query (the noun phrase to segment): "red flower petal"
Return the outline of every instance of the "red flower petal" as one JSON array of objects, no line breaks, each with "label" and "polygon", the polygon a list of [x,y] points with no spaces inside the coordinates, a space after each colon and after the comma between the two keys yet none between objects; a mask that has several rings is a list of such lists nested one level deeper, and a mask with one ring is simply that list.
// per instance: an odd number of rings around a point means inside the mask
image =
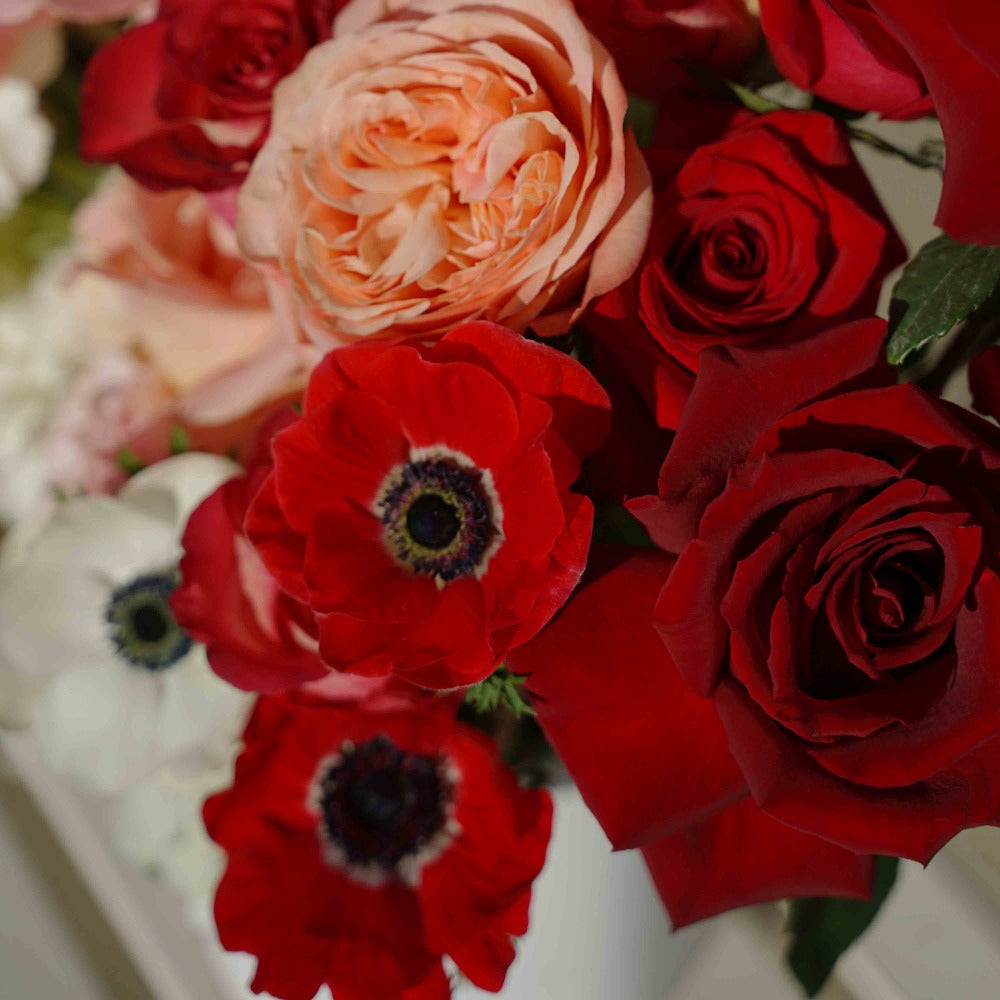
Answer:
[{"label": "red flower petal", "polygon": [[653,604],[672,561],[660,553],[599,549],[592,555],[590,576],[548,628],[508,656],[508,664],[516,673],[529,675],[527,683],[540,722],[608,836],[617,848],[636,846],[684,827],[694,819],[745,793],[744,781],[726,746],[725,736],[710,702],[690,692],[650,624]]},{"label": "red flower petal", "polygon": [[826,895],[869,898],[873,874],[872,857],[847,851],[815,836],[799,832],[762,813],[750,797],[745,797],[679,832],[643,848],[643,855],[675,929],[735,908],[797,896]]},{"label": "red flower petal", "polygon": [[326,407],[311,414],[277,435],[274,440],[275,484],[280,505],[291,527],[298,531],[308,532],[319,514],[342,508],[351,501],[358,508],[372,511],[380,487],[391,470],[407,460],[409,450],[397,414],[382,398],[365,393],[347,390]]},{"label": "red flower petal", "polygon": [[882,382],[884,369],[882,355],[886,324],[872,318],[838,326],[799,341],[796,346],[796,378],[788,378],[787,347],[745,349],[714,348],[702,353],[699,373],[672,446],[660,472],[660,492],[664,504],[630,504],[630,510],[642,520],[656,543],[669,551],[679,551],[695,533],[704,504],[719,491],[731,466],[745,457],[758,435],[791,410],[822,395]]},{"label": "red flower petal", "polygon": [[954,834],[967,827],[995,822],[1000,808],[1000,783],[994,780],[998,737],[927,780],[903,787],[875,788],[851,783],[828,772],[811,757],[806,746],[768,719],[732,681],[725,681],[716,689],[715,703],[728,735],[730,747],[758,804],[776,819],[802,830],[818,834],[853,851],[911,858],[926,864]]}]

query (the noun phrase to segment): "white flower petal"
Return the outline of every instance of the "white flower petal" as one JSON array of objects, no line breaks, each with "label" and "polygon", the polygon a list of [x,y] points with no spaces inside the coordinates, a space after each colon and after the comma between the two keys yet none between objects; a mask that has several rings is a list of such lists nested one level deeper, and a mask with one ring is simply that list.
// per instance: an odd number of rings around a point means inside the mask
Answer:
[{"label": "white flower petal", "polygon": [[174,758],[196,749],[208,760],[222,760],[231,757],[254,698],[221,680],[210,670],[203,646],[195,646],[186,658],[162,673],[163,688],[158,723],[158,738],[165,760]]},{"label": "white flower petal", "polygon": [[95,669],[69,671],[54,678],[40,699],[34,721],[34,731],[39,748],[52,767],[84,787],[102,793],[116,793],[152,772],[162,763],[156,732],[161,691],[156,677],[140,668],[129,668],[110,663]]},{"label": "white flower petal", "polygon": [[0,78],[0,217],[11,213],[17,206],[22,195],[35,188],[44,178],[47,172],[56,134],[51,124],[40,112],[37,90],[28,81],[9,76]]},{"label": "white flower petal", "polygon": [[180,536],[191,512],[224,481],[240,473],[241,469],[235,462],[219,456],[192,452],[173,457],[157,463],[134,475],[120,491],[119,498],[135,508],[144,511],[169,522]]},{"label": "white flower petal", "polygon": [[201,809],[206,796],[227,786],[232,777],[231,766],[204,771],[182,781],[170,771],[162,770],[114,799],[110,805],[108,817],[112,842],[121,855],[132,864],[169,884],[194,901],[207,901],[221,872],[224,856],[222,850],[207,837],[201,818]]}]

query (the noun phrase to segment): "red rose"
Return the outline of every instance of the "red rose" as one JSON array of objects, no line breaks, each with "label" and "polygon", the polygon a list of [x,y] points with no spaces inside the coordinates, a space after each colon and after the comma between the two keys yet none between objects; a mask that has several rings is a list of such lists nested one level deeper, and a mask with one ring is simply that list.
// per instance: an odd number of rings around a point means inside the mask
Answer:
[{"label": "red rose", "polygon": [[799,87],[845,107],[865,111],[875,111],[889,119],[910,119],[930,113],[933,109],[921,71],[905,47],[877,13],[879,1],[855,0],[760,0],[760,19],[775,63],[784,76]]},{"label": "red rose", "polygon": [[509,650],[532,637],[564,602],[584,569],[591,532],[592,504],[568,489],[580,473],[580,458],[594,450],[607,432],[608,397],[586,370],[567,356],[488,322],[460,325],[431,348],[366,342],[332,351],[314,371],[307,390],[302,420],[274,437],[274,470],[256,495],[246,520],[246,531],[275,579],[315,615],[322,659],[336,669],[372,676],[392,673],[425,687],[448,688],[472,683],[490,674]]},{"label": "red rose", "polygon": [[872,860],[785,825],[757,810],[738,765],[729,752],[725,731],[713,704],[687,687],[651,624],[654,603],[674,560],[664,553],[609,549],[596,549],[583,584],[542,634],[513,653],[507,662],[517,673],[530,674],[526,683],[540,722],[576,782],[584,798],[616,848],[641,847],[675,928],[738,906],[797,895],[868,895],[872,876]]},{"label": "red rose", "polygon": [[671,657],[694,690],[712,699],[754,799],[772,818],[859,852],[928,859],[961,828],[996,822],[1000,811],[1000,656],[995,623],[1000,612],[1000,431],[983,419],[910,386],[879,386],[872,365],[881,354],[884,325],[874,319],[823,332],[790,349],[715,349],[704,356],[691,398],[660,476],[661,500],[634,505],[656,542],[679,555],[660,596],[654,618]]},{"label": "red rose", "polygon": [[[944,189],[935,222],[959,242],[1000,245],[1000,214],[993,191],[1000,166],[1000,147],[982,123],[991,121],[1000,100],[1000,49],[992,39],[997,7],[989,0],[870,0],[870,4],[855,0],[802,0],[791,5],[797,10],[786,12],[787,3],[776,0],[761,0],[763,26],[774,49],[775,37],[786,39],[790,50],[813,66],[828,56],[830,71],[860,84],[859,107],[882,110],[874,100],[862,100],[866,94],[879,95],[884,85],[885,71],[891,69],[898,84],[910,76],[913,94],[919,94],[924,80],[930,100],[902,109],[917,114],[933,109],[940,119],[946,146]],[[849,29],[818,57],[800,55],[816,46],[815,21],[797,22],[805,7],[836,11]],[[879,73],[871,71],[872,61],[863,54],[869,48],[880,67]],[[775,58],[784,72],[791,69],[775,49]]]},{"label": "red rose", "polygon": [[984,125],[993,119],[1000,99],[1000,48],[995,41],[996,6],[988,0],[873,0],[872,6],[905,47],[923,74],[944,134],[946,153],[944,187],[935,222],[959,242],[1000,245],[1000,213],[994,191],[996,178],[1000,169],[1000,148],[990,128]]},{"label": "red rose", "polygon": [[223,947],[256,955],[258,962],[252,988],[289,1000],[311,1000],[325,983],[338,1000],[448,1000],[450,989],[440,959],[448,954],[467,978],[482,989],[499,990],[515,953],[511,938],[527,931],[531,884],[543,866],[551,825],[551,800],[545,791],[520,789],[513,774],[499,764],[492,744],[481,734],[454,721],[447,712],[373,713],[277,698],[261,699],[244,735],[245,748],[237,762],[233,787],[207,800],[203,814],[209,835],[228,853],[228,863],[215,897],[215,917]]},{"label": "red rose", "polygon": [[81,152],[85,158],[120,164],[139,182],[153,189],[191,186],[208,192],[241,183],[268,132],[273,86],[300,63],[308,49],[330,35],[334,14],[347,0],[161,0],[156,19],[124,33],[100,49],[88,66],[81,93]]},{"label": "red rose", "polygon": [[590,31],[605,45],[615,60],[627,89],[655,97],[663,96],[671,87],[673,76],[667,61],[672,59],[703,65],[725,72],[735,71],[754,54],[760,35],[758,20],[750,11],[746,0],[625,0],[621,3],[610,3],[606,0],[574,0],[578,12]]},{"label": "red rose", "polygon": [[974,408],[996,419],[1000,419],[1000,347],[994,346],[981,352],[970,361],[967,372],[969,387]]},{"label": "red rose", "polygon": [[721,140],[698,148],[658,198],[648,249],[635,275],[591,310],[591,328],[619,355],[650,399],[655,397],[657,417],[663,427],[676,427],[703,350],[716,345],[789,344],[832,323],[873,313],[885,274],[906,259],[906,251],[851,151],[841,127],[819,113],[779,112],[763,116],[742,116]]}]

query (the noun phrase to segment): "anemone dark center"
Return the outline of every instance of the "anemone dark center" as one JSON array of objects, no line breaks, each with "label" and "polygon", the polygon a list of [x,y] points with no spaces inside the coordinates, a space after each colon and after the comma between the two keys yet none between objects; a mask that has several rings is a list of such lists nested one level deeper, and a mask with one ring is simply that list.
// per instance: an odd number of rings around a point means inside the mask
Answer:
[{"label": "anemone dark center", "polygon": [[190,651],[192,641],[177,622],[169,605],[169,598],[179,581],[175,572],[166,572],[141,576],[112,592],[104,616],[110,627],[110,638],[119,656],[133,665],[156,671],[170,667]]},{"label": "anemone dark center", "polygon": [[350,865],[393,872],[404,859],[416,856],[446,830],[453,787],[447,775],[447,762],[441,757],[404,752],[383,734],[360,744],[348,745],[327,765],[318,782],[321,832],[326,842]]},{"label": "anemone dark center", "polygon": [[432,549],[444,549],[450,545],[460,530],[462,523],[458,510],[443,497],[437,494],[429,493],[418,496],[409,507],[406,514],[406,527],[411,537],[421,546]]},{"label": "anemone dark center", "polygon": [[447,457],[409,461],[393,472],[383,485],[376,503],[376,510],[383,524],[386,547],[396,560],[416,573],[435,577],[441,584],[483,571],[501,537],[496,499],[487,480],[490,474]]}]

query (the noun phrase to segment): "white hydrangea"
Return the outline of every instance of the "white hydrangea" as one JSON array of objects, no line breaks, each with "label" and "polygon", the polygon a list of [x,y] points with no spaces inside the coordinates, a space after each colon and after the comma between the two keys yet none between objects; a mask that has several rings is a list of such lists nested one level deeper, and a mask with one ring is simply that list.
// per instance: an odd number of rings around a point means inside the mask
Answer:
[{"label": "white hydrangea", "polygon": [[54,409],[68,387],[78,366],[77,358],[86,340],[81,331],[77,305],[67,287],[68,265],[63,257],[46,266],[23,294],[0,300],[0,524],[9,523],[37,513],[50,502],[46,461],[41,445]]}]

